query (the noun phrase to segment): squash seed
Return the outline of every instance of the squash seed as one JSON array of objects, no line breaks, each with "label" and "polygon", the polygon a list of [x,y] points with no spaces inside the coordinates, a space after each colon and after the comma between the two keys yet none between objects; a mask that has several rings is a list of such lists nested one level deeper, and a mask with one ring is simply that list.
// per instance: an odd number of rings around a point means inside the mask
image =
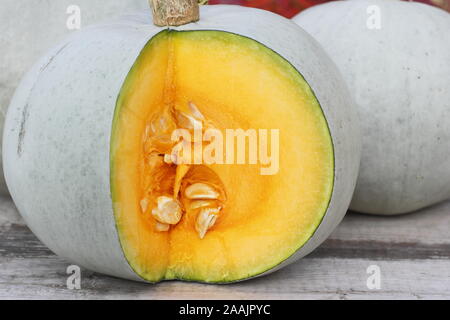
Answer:
[{"label": "squash seed", "polygon": [[157,199],[157,203],[158,203],[157,207],[152,210],[152,214],[155,219],[159,222],[165,224],[175,225],[181,220],[182,214],[182,210],[178,202],[174,199],[166,196],[162,196]]},{"label": "squash seed", "polygon": [[165,154],[164,157],[164,162],[167,164],[171,164],[173,163],[172,159],[172,155],[170,154]]},{"label": "squash seed", "polygon": [[140,203],[141,209],[143,213],[146,213],[148,208],[148,200],[149,199],[145,198],[141,200]]},{"label": "squash seed", "polygon": [[197,201],[192,201],[189,206],[190,209],[193,210],[201,208],[210,207],[215,207],[217,203],[216,201],[210,200],[195,200]]},{"label": "squash seed", "polygon": [[176,117],[177,123],[180,128],[191,130],[197,129],[201,129],[203,125],[201,120],[196,119],[196,118],[181,111],[177,110],[176,111]]},{"label": "squash seed", "polygon": [[220,208],[205,208],[201,209],[196,221],[195,228],[201,240],[202,239],[204,238],[208,230],[213,227],[217,220],[217,215],[220,211]]},{"label": "squash seed", "polygon": [[204,183],[195,183],[186,188],[185,192],[185,196],[189,199],[191,200],[204,199],[210,199],[215,200],[219,198],[220,194],[211,186]]},{"label": "squash seed", "polygon": [[193,102],[189,102],[188,104],[190,111],[191,115],[195,118],[204,122],[205,118],[198,108]]},{"label": "squash seed", "polygon": [[155,230],[159,232],[165,232],[169,231],[170,227],[170,225],[169,224],[165,224],[158,222],[157,222],[155,226]]}]

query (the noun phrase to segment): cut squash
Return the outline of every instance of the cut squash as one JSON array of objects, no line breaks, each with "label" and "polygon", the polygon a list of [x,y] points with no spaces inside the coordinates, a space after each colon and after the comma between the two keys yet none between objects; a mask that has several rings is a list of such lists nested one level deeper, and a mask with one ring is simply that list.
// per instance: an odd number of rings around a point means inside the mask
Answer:
[{"label": "cut squash", "polygon": [[[176,279],[214,283],[234,282],[273,272],[308,254],[324,241],[345,215],[355,186],[360,157],[358,122],[351,98],[337,69],[319,46],[304,32],[289,20],[261,10],[221,5],[201,7],[200,21],[172,28],[149,25],[149,12],[132,15],[81,31],[67,39],[39,61],[23,80],[15,95],[7,115],[4,143],[4,161],[7,184],[15,203],[31,230],[55,253],[78,265],[97,272],[138,281],[154,282]],[[169,2],[154,0],[163,9],[155,11],[173,16],[174,10],[163,10]],[[196,7],[197,1],[170,0],[171,4],[190,4]],[[198,21],[198,10],[192,11],[188,21]]]},{"label": "cut squash", "polygon": [[[253,40],[233,34],[219,31],[191,31],[187,32],[163,31],[157,35],[146,45],[127,78],[120,94],[115,115],[112,143],[112,172],[111,185],[118,229],[125,254],[133,269],[146,280],[180,279],[222,282],[246,278],[264,272],[289,257],[309,239],[325,214],[331,197],[334,178],[334,164],[333,143],[321,108],[311,89],[297,70],[279,55]],[[170,130],[187,124],[177,120],[178,110],[186,110],[189,105],[195,105],[200,118],[207,119],[221,132],[230,129],[279,129],[279,172],[272,175],[261,175],[260,164],[233,164],[191,165],[181,179],[194,187],[199,183],[210,183],[227,196],[215,223],[202,240],[195,227],[199,210],[190,210],[189,205],[182,205],[184,214],[180,222],[171,226],[167,232],[159,232],[155,226],[160,222],[152,216],[150,207],[143,210],[140,204],[143,199],[155,207],[158,196],[173,195],[178,165],[164,162],[163,154],[172,148],[163,145],[165,140],[170,145]],[[198,200],[219,200],[220,194],[200,193]],[[184,203],[186,195],[182,188],[176,199]],[[149,138],[157,141],[153,147],[147,147]],[[206,204],[206,208],[218,208],[218,204]],[[167,128],[158,127],[163,118]],[[212,172],[202,169],[205,165]]]}]

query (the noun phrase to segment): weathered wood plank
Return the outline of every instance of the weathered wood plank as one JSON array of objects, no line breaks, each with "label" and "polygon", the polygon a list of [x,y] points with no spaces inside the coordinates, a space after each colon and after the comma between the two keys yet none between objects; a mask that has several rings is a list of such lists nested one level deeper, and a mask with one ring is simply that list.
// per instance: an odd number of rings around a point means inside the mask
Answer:
[{"label": "weathered wood plank", "polygon": [[398,216],[387,217],[381,216],[373,216],[358,214],[348,214],[345,219],[344,223],[340,225],[332,235],[333,238],[359,241],[360,240],[366,240],[402,242],[419,242],[423,244],[450,244],[450,200],[431,207],[409,214]]},{"label": "weathered wood plank", "polygon": [[446,260],[429,260],[375,262],[381,267],[381,290],[369,290],[366,285],[367,278],[366,269],[373,261],[354,259],[325,259],[307,258],[283,270],[263,278],[231,285],[204,285],[193,283],[169,282],[156,285],[141,284],[90,273],[82,273],[81,290],[70,291],[65,286],[66,276],[65,271],[68,264],[64,261],[55,257],[35,259],[19,259],[0,262],[0,268],[5,271],[0,276],[0,299],[14,298],[77,299],[91,298],[96,299],[218,299],[313,299],[317,298],[336,299],[363,299],[400,298],[417,299],[434,298],[439,299],[450,298],[450,262]]},{"label": "weathered wood plank", "polygon": [[[450,299],[450,201],[414,214],[397,217],[373,217],[350,213],[330,238],[317,250],[305,259],[267,277],[236,284],[219,286],[190,283],[170,282],[154,285],[131,282],[83,271],[81,290],[71,291],[66,288],[66,268],[70,263],[55,256],[13,215],[15,209],[10,201],[3,199],[0,203],[0,244],[0,299],[18,298],[23,299],[43,298],[50,299],[253,299],[410,299]],[[367,286],[367,267],[373,264],[378,265],[381,271],[381,290],[370,290]]]}]

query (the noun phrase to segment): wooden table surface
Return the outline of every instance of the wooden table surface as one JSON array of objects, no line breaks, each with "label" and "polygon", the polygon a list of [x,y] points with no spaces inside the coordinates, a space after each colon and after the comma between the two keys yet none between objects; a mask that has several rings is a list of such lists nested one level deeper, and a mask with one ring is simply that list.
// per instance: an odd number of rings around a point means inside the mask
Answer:
[{"label": "wooden table surface", "polygon": [[[395,217],[378,217],[349,213],[342,223],[326,242],[310,255],[282,270],[262,278],[230,285],[208,285],[192,283],[170,282],[154,285],[139,283],[117,279],[82,270],[81,290],[69,290],[66,285],[67,277],[66,270],[70,263],[54,255],[32,234],[19,217],[12,201],[8,198],[0,198],[0,299],[450,299],[450,201],[416,213]],[[367,283],[369,266],[379,266],[381,289],[369,289]]]}]

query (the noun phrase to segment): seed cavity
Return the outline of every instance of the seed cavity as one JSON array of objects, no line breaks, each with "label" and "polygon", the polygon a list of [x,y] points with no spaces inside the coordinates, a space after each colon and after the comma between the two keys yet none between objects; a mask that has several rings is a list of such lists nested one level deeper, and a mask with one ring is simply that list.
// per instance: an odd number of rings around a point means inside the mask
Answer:
[{"label": "seed cavity", "polygon": [[144,168],[145,172],[149,174],[144,181],[144,188],[146,192],[146,197],[140,201],[140,207],[143,213],[151,215],[156,221],[153,228],[159,232],[167,232],[181,221],[183,214],[195,217],[192,227],[197,233],[200,239],[204,238],[209,230],[215,225],[219,215],[223,210],[226,199],[226,193],[223,185],[216,173],[206,166],[190,164],[190,159],[186,159],[182,148],[174,149],[176,142],[171,141],[172,133],[177,129],[198,130],[215,129],[214,124],[206,119],[194,102],[188,102],[187,107],[181,108],[169,106],[151,119],[147,124],[143,133],[143,148],[145,153]]},{"label": "seed cavity", "polygon": [[152,210],[152,214],[155,219],[160,223],[173,225],[177,224],[181,220],[182,214],[182,210],[179,204],[176,200],[171,197],[166,196],[162,196],[157,199],[157,207]]},{"label": "seed cavity", "polygon": [[210,199],[215,200],[219,198],[221,194],[217,191],[211,186],[207,184],[203,183],[195,183],[186,188],[185,192],[185,196],[189,199],[193,200],[200,199]]}]

